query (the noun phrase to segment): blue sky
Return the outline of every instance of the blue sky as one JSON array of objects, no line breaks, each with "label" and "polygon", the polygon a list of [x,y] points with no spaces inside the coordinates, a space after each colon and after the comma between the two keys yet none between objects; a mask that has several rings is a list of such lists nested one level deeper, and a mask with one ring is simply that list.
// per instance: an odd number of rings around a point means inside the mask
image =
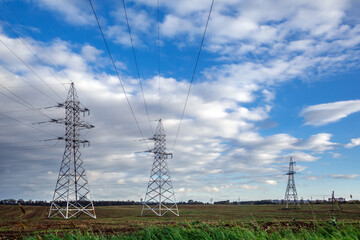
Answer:
[{"label": "blue sky", "polygon": [[[356,0],[302,1],[245,1],[231,0],[215,1],[204,44],[176,147],[172,149],[211,2],[210,0],[160,1],[160,49],[162,118],[167,135],[169,151],[174,151],[174,159],[168,161],[178,201],[193,199],[204,201],[231,200],[281,199],[284,195],[287,180],[285,174],[290,155],[298,162],[296,180],[299,197],[306,199],[329,197],[333,189],[338,196],[360,198],[360,194],[355,188],[359,183],[359,162],[360,128],[358,122],[360,115],[359,83],[360,15],[356,10],[360,5]],[[66,97],[70,79],[74,81],[82,104],[91,109],[91,115],[85,119],[97,127],[84,133],[83,137],[91,141],[91,147],[81,149],[94,199],[137,200],[144,196],[152,162],[152,156],[135,153],[146,149],[134,121],[111,63],[88,1],[69,1],[36,0],[20,1],[3,0],[0,15],[0,76],[1,92],[0,141],[2,152],[0,173],[0,198],[51,199],[65,143],[43,141],[64,134],[63,126],[51,124],[32,124],[47,120],[42,113],[57,118],[65,116],[62,109],[43,109],[55,105]],[[153,126],[160,117],[157,42],[157,0],[152,0],[126,1],[128,15],[145,96]],[[152,136],[142,98],[122,4],[110,0],[102,1],[94,0],[93,3],[141,128],[147,138]],[[30,109],[24,100],[41,110]]]}]

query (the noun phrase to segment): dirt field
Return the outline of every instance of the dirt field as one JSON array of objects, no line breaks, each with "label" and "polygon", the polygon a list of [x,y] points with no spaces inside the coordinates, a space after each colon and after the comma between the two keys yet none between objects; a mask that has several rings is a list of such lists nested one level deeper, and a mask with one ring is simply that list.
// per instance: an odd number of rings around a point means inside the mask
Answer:
[{"label": "dirt field", "polygon": [[311,227],[315,222],[335,221],[339,222],[360,223],[360,207],[355,204],[342,204],[343,211],[338,208],[333,209],[332,205],[311,205],[307,204],[298,209],[281,209],[281,205],[193,205],[179,206],[180,217],[170,215],[162,217],[150,216],[140,217],[141,206],[118,206],[96,207],[97,220],[84,217],[68,220],[58,218],[52,219],[47,218],[49,207],[27,206],[23,206],[25,210],[25,215],[19,206],[15,205],[8,206],[0,205],[0,239],[19,238],[26,236],[42,233],[81,231],[90,231],[94,233],[102,233],[106,235],[121,233],[128,233],[136,231],[149,226],[166,226],[196,221],[214,225],[218,224],[231,225],[254,224],[262,228],[287,226],[290,223],[296,222],[300,226]]}]

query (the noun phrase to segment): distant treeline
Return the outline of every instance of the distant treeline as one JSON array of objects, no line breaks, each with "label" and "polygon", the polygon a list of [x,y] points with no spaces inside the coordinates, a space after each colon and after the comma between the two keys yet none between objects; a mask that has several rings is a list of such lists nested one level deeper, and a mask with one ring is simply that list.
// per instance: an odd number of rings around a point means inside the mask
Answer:
[{"label": "distant treeline", "polygon": [[37,201],[29,200],[26,201],[22,199],[14,200],[16,199],[3,199],[5,200],[0,200],[0,205],[19,205],[17,204],[26,205],[43,206],[50,206],[50,203],[46,201],[41,201],[35,200]]},{"label": "distant treeline", "polygon": [[[231,202],[229,199],[224,201],[216,201],[212,204],[219,205],[255,205],[278,204],[284,204],[284,200],[268,200],[248,201],[244,201],[236,202],[238,201]],[[22,205],[45,206],[50,206],[50,202],[39,200],[34,201],[32,200],[28,200],[26,201],[22,199],[14,200],[16,199],[5,199],[0,201],[0,205],[16,205],[20,204]],[[108,206],[129,205],[140,205],[143,203],[137,201],[126,200],[128,201],[93,201],[95,206]],[[186,202],[185,201],[181,201],[176,204],[180,205],[209,205],[213,203],[206,203],[199,201],[190,200]],[[301,204],[309,203],[314,204],[318,204],[331,203],[331,201],[321,200],[316,200],[310,201],[306,200],[299,200],[300,205]],[[346,203],[353,204],[360,204],[360,201],[356,200],[351,201],[347,201]]]}]

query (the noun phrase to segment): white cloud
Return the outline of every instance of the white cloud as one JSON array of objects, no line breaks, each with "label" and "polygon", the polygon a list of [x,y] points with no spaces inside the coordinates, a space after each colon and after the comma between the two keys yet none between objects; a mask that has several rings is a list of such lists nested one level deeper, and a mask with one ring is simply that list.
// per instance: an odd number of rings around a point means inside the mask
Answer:
[{"label": "white cloud", "polygon": [[360,138],[355,138],[350,140],[352,141],[344,146],[347,148],[352,148],[357,146],[360,145]]},{"label": "white cloud", "polygon": [[356,174],[331,174],[329,175],[331,178],[340,179],[354,179],[358,177],[360,175]]},{"label": "white cloud", "polygon": [[265,183],[269,185],[274,185],[274,186],[278,184],[279,183],[275,180],[272,180],[268,179],[270,180],[265,180]]},{"label": "white cloud", "polygon": [[320,159],[320,157],[311,155],[307,153],[298,151],[297,151],[292,154],[296,160],[296,161],[311,162],[315,161],[319,159]]},{"label": "white cloud", "polygon": [[304,178],[310,181],[315,181],[319,179],[319,177],[317,176],[307,176]]},{"label": "white cloud", "polygon": [[206,187],[204,188],[206,192],[211,193],[216,193],[220,192],[220,189],[217,187]]},{"label": "white cloud", "polygon": [[328,133],[321,133],[313,135],[308,139],[306,140],[297,141],[296,146],[300,149],[304,149],[313,151],[318,152],[322,152],[333,149],[335,147],[340,144],[331,142],[330,139],[332,135]]},{"label": "white cloud", "polygon": [[165,36],[169,37],[173,37],[179,34],[193,32],[197,30],[193,26],[191,20],[186,20],[176,16],[172,15],[166,15],[164,22],[161,25],[161,31]]},{"label": "white cloud", "polygon": [[259,186],[244,184],[243,184],[239,187],[246,190],[258,190],[259,188]]},{"label": "white cloud", "polygon": [[334,158],[340,158],[343,156],[339,153],[333,152],[329,152],[332,156]]},{"label": "white cloud", "polygon": [[321,126],[330,123],[338,121],[343,118],[344,118],[353,113],[360,111],[360,100],[350,100],[348,101],[342,101],[322,104],[310,106],[303,109],[300,115],[305,118],[305,124],[308,125]]},{"label": "white cloud", "polygon": [[116,181],[118,182],[116,183],[121,184],[125,184],[126,183],[126,179],[120,179]]},{"label": "white cloud", "polygon": [[82,54],[87,61],[92,62],[96,62],[94,61],[99,60],[100,55],[103,54],[103,51],[101,51],[90,45],[86,44],[87,45],[83,46],[81,50]]},{"label": "white cloud", "polygon": [[100,170],[87,170],[86,173],[87,176],[89,181],[91,182],[95,182],[102,178],[103,172]]},{"label": "white cloud", "polygon": [[95,23],[95,20],[92,14],[89,10],[90,10],[89,6],[87,2],[79,1],[64,0],[60,1],[54,0],[32,0],[35,2],[41,7],[50,10],[54,11],[63,15],[65,20],[70,23],[72,24],[79,25],[91,25]]}]

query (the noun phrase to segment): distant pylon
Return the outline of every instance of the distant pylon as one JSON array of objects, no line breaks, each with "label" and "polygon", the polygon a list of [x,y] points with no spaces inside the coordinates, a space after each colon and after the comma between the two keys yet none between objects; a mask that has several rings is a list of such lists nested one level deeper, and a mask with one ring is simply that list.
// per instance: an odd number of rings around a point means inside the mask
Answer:
[{"label": "distant pylon", "polygon": [[66,219],[74,217],[78,217],[83,213],[93,218],[96,218],[95,211],[91,196],[87,178],[81,157],[80,148],[80,144],[89,144],[89,141],[80,139],[80,129],[89,129],[95,127],[86,122],[80,120],[80,113],[89,113],[88,108],[81,108],[75,88],[73,83],[71,83],[67,98],[64,104],[59,104],[58,107],[64,107],[66,112],[66,119],[55,119],[51,122],[61,123],[65,124],[65,136],[58,139],[65,139],[65,149],[54,193],[53,198],[48,216],[50,218],[58,215]]},{"label": "distant pylon", "polygon": [[293,161],[292,157],[290,157],[289,170],[286,174],[287,176],[288,174],[288,182],[286,191],[285,196],[285,200],[286,208],[288,208],[288,204],[291,199],[292,201],[293,199],[294,203],[295,208],[298,201],[298,199],[297,192],[295,184],[294,176],[296,173],[294,170],[294,165],[296,165],[296,162]]},{"label": "distant pylon", "polygon": [[154,137],[150,139],[154,141],[154,149],[147,151],[154,153],[154,160],[147,189],[144,201],[142,210],[141,215],[142,216],[149,212],[153,212],[158,216],[164,216],[168,211],[179,217],[179,213],[172,184],[168,167],[167,163],[167,159],[173,156],[172,153],[166,153],[166,136],[164,128],[160,119],[158,123]]}]

